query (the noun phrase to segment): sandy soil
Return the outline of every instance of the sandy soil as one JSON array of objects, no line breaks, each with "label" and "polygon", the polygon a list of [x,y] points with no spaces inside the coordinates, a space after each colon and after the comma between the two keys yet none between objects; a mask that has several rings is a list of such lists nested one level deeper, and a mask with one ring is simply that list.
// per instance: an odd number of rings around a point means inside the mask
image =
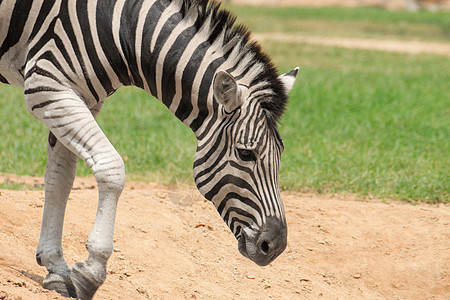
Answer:
[{"label": "sandy soil", "polygon": [[[96,295],[96,299],[171,299],[175,298],[242,299],[450,299],[450,206],[412,205],[397,203],[386,204],[376,200],[363,201],[343,196],[283,193],[290,231],[287,250],[274,262],[263,269],[239,255],[236,241],[211,204],[204,200],[193,187],[164,186],[156,183],[129,182],[120,200],[115,232],[115,250],[109,262],[109,276]],[[36,264],[34,257],[38,239],[44,196],[43,191],[22,191],[0,190],[0,299],[63,299],[55,292],[48,291],[40,287],[46,270]],[[87,257],[84,243],[90,231],[96,210],[97,192],[93,178],[77,178],[69,200],[63,240],[65,255],[70,265]],[[0,176],[0,183],[6,179],[31,185],[42,185],[42,179],[12,176]]]},{"label": "sandy soil", "polygon": [[268,40],[303,44],[302,43],[344,48],[355,49],[362,49],[376,51],[382,51],[412,54],[432,54],[450,57],[450,44],[441,42],[408,41],[377,39],[348,38],[342,37],[330,37],[308,36],[297,34],[273,33],[261,33],[259,34],[253,34],[254,38],[260,41]]}]

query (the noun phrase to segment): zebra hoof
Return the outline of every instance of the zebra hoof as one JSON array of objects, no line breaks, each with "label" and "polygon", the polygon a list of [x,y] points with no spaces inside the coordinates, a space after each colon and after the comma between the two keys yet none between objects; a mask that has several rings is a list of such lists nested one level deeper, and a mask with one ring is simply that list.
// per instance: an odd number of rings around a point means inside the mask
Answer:
[{"label": "zebra hoof", "polygon": [[77,298],[77,294],[76,293],[75,288],[69,276],[65,277],[55,273],[49,273],[45,278],[42,285],[45,289],[52,290],[53,290],[65,297],[73,298]]},{"label": "zebra hoof", "polygon": [[77,298],[83,300],[92,299],[94,295],[98,288],[99,288],[106,278],[106,270],[104,276],[100,275],[100,277],[97,272],[93,272],[92,268],[90,268],[87,262],[78,262],[73,265],[71,275],[71,279],[75,287]]}]

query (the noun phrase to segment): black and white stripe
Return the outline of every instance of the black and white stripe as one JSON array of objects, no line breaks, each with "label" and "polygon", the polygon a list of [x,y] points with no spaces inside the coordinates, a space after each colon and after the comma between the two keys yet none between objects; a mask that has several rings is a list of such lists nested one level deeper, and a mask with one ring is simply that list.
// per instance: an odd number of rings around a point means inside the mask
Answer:
[{"label": "black and white stripe", "polygon": [[[179,119],[193,130],[198,140],[198,148],[195,156],[194,173],[196,184],[203,195],[214,203],[222,217],[239,240],[241,252],[261,264],[268,264],[269,258],[257,260],[244,248],[277,220],[285,238],[285,215],[279,192],[278,177],[279,163],[283,146],[276,125],[286,105],[287,93],[291,89],[298,70],[279,76],[269,59],[249,37],[249,32],[243,27],[234,25],[234,17],[220,8],[216,2],[201,0],[107,0],[103,1],[55,0],[0,0],[0,81],[24,88],[27,107],[31,114],[46,124],[51,132],[48,174],[48,184],[57,179],[58,174],[53,174],[52,151],[58,141],[66,148],[84,160],[93,170],[99,185],[101,201],[103,190],[107,194],[112,191],[117,199],[124,184],[123,162],[94,121],[105,99],[121,86],[134,85],[142,88],[162,101]],[[91,233],[88,243],[93,250],[100,238]]]}]

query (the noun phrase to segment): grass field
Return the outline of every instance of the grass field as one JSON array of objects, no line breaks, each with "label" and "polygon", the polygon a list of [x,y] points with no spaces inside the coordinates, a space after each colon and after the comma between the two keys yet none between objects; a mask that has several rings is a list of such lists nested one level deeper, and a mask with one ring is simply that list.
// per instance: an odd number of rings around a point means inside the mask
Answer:
[{"label": "grass field", "polygon": [[304,35],[323,36],[364,37],[408,40],[439,41],[450,41],[450,12],[429,12],[423,11],[415,13],[403,11],[387,11],[377,8],[350,8],[329,7],[319,8],[297,7],[265,7],[243,6],[226,6],[238,15],[238,21],[244,23],[255,32],[270,32],[299,33]]},{"label": "grass field", "polygon": [[[268,41],[263,43],[263,48],[271,55],[281,71],[286,72],[299,64],[301,70],[286,113],[279,127],[286,147],[279,179],[283,189],[315,191],[326,193],[354,193],[359,195],[419,201],[448,202],[450,190],[450,86],[450,61],[448,57],[429,55],[410,55],[302,44],[278,43]],[[161,104],[138,89],[124,87],[108,99],[98,119],[102,128],[124,158],[128,174],[135,179],[158,180],[164,182],[191,183],[193,157],[196,145],[194,135]],[[230,7],[240,15],[238,20],[243,21],[256,31],[302,31],[302,22],[314,22],[314,34],[329,35],[333,34],[359,37],[414,38],[425,40],[449,41],[450,13],[423,13],[389,12],[373,9],[289,9]],[[0,115],[2,122],[0,145],[0,172],[43,176],[45,166],[47,130],[27,113],[23,101],[22,90],[4,85],[0,87]],[[81,163],[77,174],[86,175],[91,172]],[[376,27],[376,34],[360,24],[370,24]],[[409,32],[401,35],[396,26],[408,28]],[[275,25],[267,27],[269,15]],[[352,31],[344,29],[362,27]]]}]

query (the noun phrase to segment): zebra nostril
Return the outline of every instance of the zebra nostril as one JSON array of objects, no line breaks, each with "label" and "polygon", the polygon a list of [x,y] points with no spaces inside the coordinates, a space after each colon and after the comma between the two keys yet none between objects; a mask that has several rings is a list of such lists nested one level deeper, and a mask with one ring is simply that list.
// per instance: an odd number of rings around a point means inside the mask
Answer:
[{"label": "zebra nostril", "polygon": [[263,241],[261,244],[260,248],[262,253],[266,255],[268,254],[269,250],[269,243],[267,241]]}]

